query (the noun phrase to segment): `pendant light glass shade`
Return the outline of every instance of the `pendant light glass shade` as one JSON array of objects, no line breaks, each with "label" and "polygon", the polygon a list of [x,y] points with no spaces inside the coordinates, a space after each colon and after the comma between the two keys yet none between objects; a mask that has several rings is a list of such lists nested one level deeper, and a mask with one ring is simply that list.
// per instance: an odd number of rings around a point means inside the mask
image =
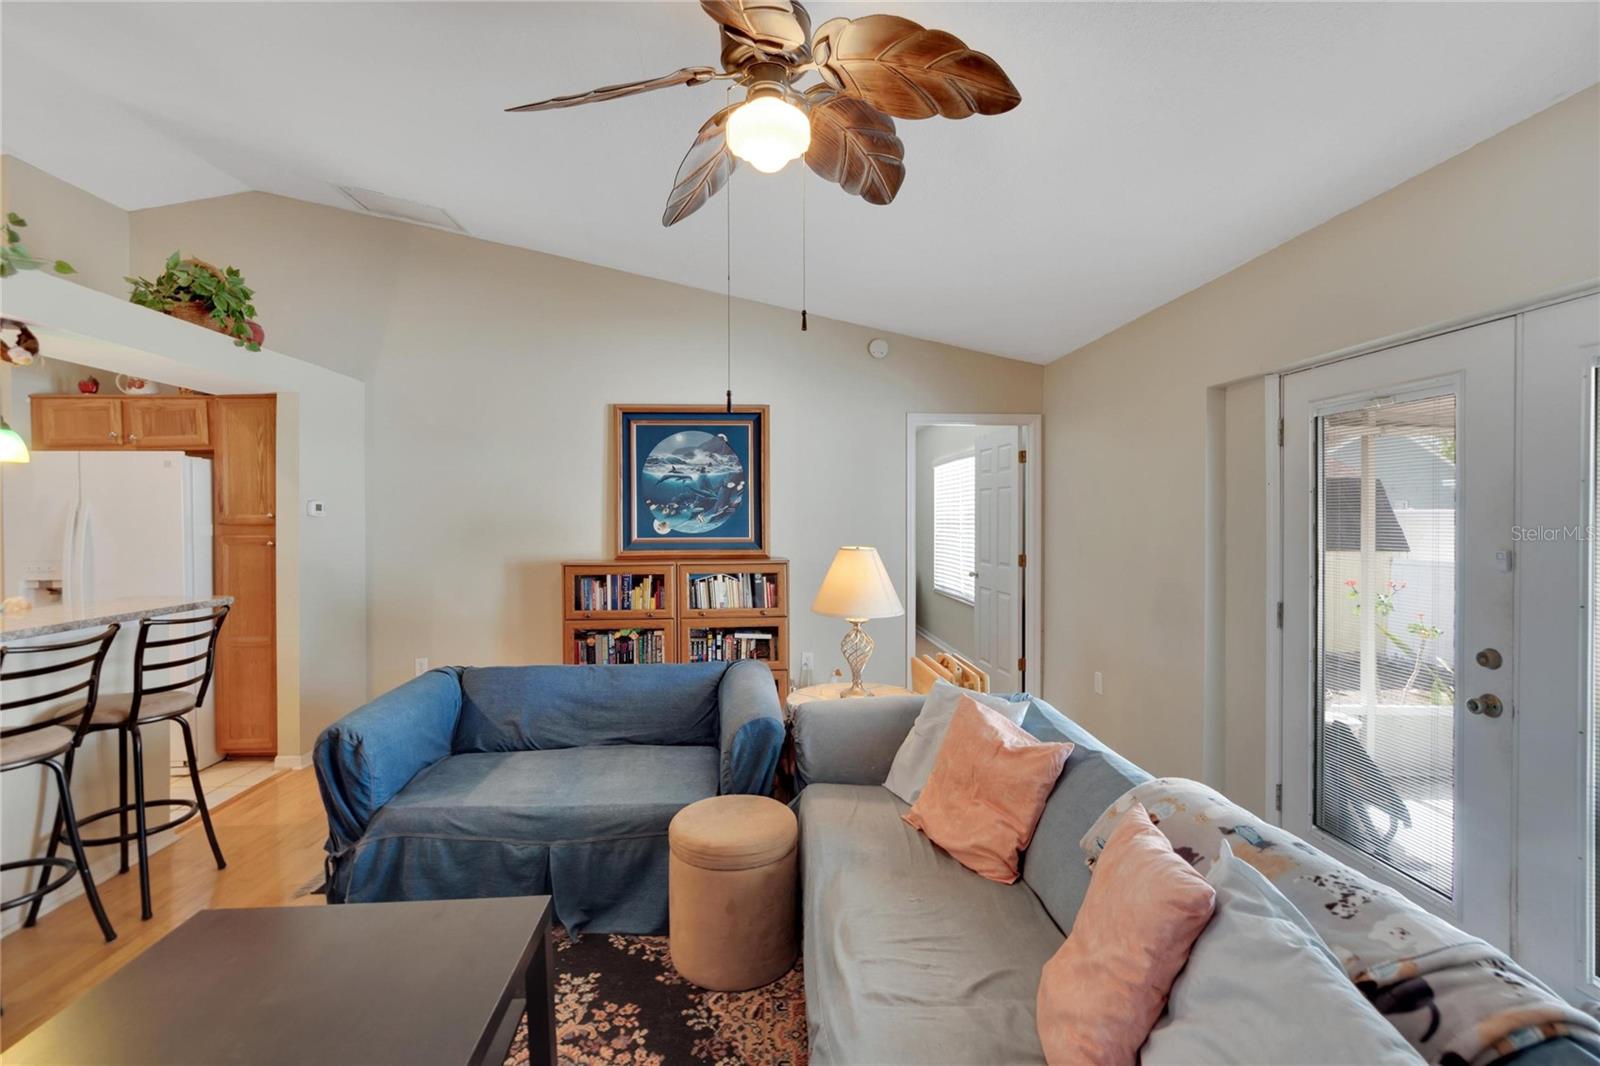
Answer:
[{"label": "pendant light glass shade", "polygon": [[728,117],[726,133],[728,145],[733,154],[764,173],[776,173],[790,161],[802,155],[810,146],[811,132],[808,116],[800,108],[779,96],[771,95],[748,100]]},{"label": "pendant light glass shade", "polygon": [[0,418],[0,463],[30,463],[30,453],[25,443],[17,432],[10,428],[3,418]]}]

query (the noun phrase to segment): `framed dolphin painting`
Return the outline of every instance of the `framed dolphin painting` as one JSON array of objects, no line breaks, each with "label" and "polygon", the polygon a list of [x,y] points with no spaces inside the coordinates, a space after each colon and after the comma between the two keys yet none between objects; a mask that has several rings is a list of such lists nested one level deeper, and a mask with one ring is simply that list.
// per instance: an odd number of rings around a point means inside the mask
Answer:
[{"label": "framed dolphin painting", "polygon": [[617,498],[617,556],[708,554],[738,557],[768,556],[768,406],[735,406],[731,414],[719,406],[647,406],[613,405]]}]

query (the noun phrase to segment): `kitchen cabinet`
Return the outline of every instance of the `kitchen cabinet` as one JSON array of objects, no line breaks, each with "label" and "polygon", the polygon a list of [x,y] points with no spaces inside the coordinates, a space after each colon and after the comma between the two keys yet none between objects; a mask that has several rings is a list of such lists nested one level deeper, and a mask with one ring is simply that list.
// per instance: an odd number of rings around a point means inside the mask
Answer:
[{"label": "kitchen cabinet", "polygon": [[120,398],[92,396],[71,397],[34,395],[31,399],[33,447],[42,450],[79,450],[123,447],[123,402]]},{"label": "kitchen cabinet", "polygon": [[277,755],[276,656],[276,408],[274,396],[228,396],[210,400],[213,443],[215,549],[213,586],[217,594],[235,597],[234,609],[218,637],[217,684],[217,750],[230,755]]},{"label": "kitchen cabinet", "polygon": [[275,519],[275,396],[252,396],[248,397],[218,397],[213,399],[216,443],[217,519],[218,523],[271,524]]},{"label": "kitchen cabinet", "polygon": [[211,451],[209,400],[201,396],[177,396],[119,397],[94,395],[36,395],[30,398],[32,418],[32,447],[39,450],[112,450],[128,448],[181,451]]},{"label": "kitchen cabinet", "polygon": [[209,432],[208,401],[205,397],[179,397],[124,400],[123,422],[126,428],[127,443],[137,448],[155,450],[209,450],[211,445]]},{"label": "kitchen cabinet", "polygon": [[256,528],[246,532],[221,532],[216,539],[215,585],[218,595],[234,595],[235,603],[218,638],[216,675],[216,742],[218,751],[230,755],[277,755],[277,727],[275,631],[275,539],[272,533]]}]

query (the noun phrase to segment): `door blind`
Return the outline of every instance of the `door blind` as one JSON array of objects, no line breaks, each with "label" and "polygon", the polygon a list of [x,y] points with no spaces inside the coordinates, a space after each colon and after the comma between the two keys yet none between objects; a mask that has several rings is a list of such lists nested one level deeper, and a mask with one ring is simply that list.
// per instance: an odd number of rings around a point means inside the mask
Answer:
[{"label": "door blind", "polygon": [[1457,581],[1456,554],[1457,483],[1455,395],[1447,394],[1383,402],[1318,418],[1317,509],[1318,638],[1314,818],[1318,828],[1449,898],[1454,886],[1454,791]]},{"label": "door blind", "polygon": [[974,601],[975,537],[975,457],[968,455],[938,463],[934,467],[934,515],[933,556],[935,589],[969,603]]}]

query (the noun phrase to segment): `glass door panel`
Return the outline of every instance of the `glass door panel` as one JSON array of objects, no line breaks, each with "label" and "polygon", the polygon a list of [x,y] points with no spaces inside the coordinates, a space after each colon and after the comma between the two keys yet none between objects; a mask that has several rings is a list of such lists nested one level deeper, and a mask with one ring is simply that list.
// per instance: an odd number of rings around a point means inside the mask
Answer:
[{"label": "glass door panel", "polygon": [[1317,418],[1316,499],[1317,606],[1314,813],[1316,827],[1447,898],[1453,894],[1457,571],[1456,560],[1456,396],[1454,391],[1399,400],[1380,400]]}]

